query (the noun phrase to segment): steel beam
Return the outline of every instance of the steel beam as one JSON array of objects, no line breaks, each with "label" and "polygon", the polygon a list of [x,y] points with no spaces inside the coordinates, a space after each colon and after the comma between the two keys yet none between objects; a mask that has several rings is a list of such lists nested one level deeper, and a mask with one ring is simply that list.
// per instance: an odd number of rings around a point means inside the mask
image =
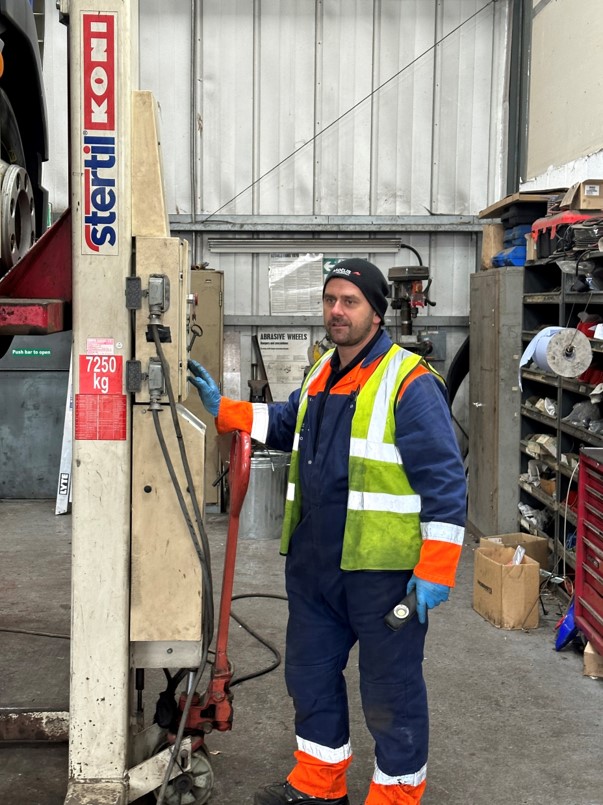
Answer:
[{"label": "steel beam", "polygon": [[13,708],[0,708],[0,742],[67,742],[69,733],[69,713],[65,711],[59,711],[41,710],[35,711]]},{"label": "steel beam", "polygon": [[337,232],[341,233],[364,232],[411,233],[434,232],[457,232],[466,233],[481,232],[484,224],[475,215],[415,215],[387,216],[323,215],[217,215],[200,216],[196,221],[185,215],[170,215],[170,228],[176,232],[239,232],[243,233],[258,232],[286,232],[291,235],[301,232]]},{"label": "steel beam", "polygon": [[[324,327],[324,321],[322,315],[302,315],[291,317],[275,315],[225,315],[224,320],[224,325],[241,327],[248,326],[313,326]],[[469,327],[469,316],[430,316],[428,317],[418,317],[412,321],[414,329],[428,329],[434,327],[444,327],[465,328]],[[395,318],[386,316],[385,322],[386,326],[395,326]]]}]

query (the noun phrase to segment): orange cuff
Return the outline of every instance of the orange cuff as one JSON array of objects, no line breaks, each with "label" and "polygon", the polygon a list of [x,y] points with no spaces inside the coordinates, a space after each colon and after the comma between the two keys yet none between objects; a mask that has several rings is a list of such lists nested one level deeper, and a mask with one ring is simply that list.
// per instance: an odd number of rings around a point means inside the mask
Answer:
[{"label": "orange cuff", "polygon": [[414,569],[414,574],[424,580],[454,588],[456,571],[460,557],[462,546],[456,544],[435,539],[425,539],[422,544],[419,561]]},{"label": "orange cuff", "polygon": [[253,421],[253,410],[251,402],[241,401],[235,401],[225,397],[221,397],[218,413],[215,422],[218,433],[222,434],[231,432],[237,430],[247,433],[251,433]]},{"label": "orange cuff", "polygon": [[347,792],[346,771],[351,762],[352,756],[336,763],[331,763],[321,760],[298,749],[294,754],[298,762],[287,778],[289,783],[295,788],[313,797],[328,799],[336,799],[345,796]]}]

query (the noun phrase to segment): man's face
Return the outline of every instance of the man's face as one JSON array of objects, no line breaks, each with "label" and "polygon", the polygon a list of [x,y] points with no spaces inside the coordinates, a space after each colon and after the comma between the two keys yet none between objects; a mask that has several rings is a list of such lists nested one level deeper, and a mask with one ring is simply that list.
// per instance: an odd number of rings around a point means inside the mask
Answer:
[{"label": "man's face", "polygon": [[338,346],[348,347],[366,344],[377,330],[380,324],[380,319],[363,294],[354,284],[345,279],[335,278],[328,282],[323,299],[323,315],[326,330],[332,342]]}]

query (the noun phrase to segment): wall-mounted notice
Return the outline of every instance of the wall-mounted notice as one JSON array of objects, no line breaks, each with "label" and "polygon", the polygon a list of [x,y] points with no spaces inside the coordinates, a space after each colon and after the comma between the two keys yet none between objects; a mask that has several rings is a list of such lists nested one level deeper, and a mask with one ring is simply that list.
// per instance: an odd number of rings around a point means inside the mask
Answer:
[{"label": "wall-mounted notice", "polygon": [[278,401],[286,400],[291,392],[300,387],[303,381],[305,368],[309,365],[308,349],[311,345],[311,337],[310,328],[273,328],[258,331],[258,340],[271,390],[273,400]]},{"label": "wall-mounted notice", "polygon": [[270,311],[272,315],[286,314],[291,315],[320,315],[322,311],[323,261],[323,254],[270,254],[269,273]]}]

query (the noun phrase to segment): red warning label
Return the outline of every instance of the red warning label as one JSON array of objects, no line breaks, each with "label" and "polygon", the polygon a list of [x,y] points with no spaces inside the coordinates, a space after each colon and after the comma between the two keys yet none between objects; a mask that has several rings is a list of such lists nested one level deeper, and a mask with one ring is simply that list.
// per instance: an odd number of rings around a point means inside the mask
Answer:
[{"label": "red warning label", "polygon": [[100,395],[95,394],[76,394],[74,414],[75,422],[75,440],[125,440],[127,428],[127,396],[122,394],[114,394]]}]

